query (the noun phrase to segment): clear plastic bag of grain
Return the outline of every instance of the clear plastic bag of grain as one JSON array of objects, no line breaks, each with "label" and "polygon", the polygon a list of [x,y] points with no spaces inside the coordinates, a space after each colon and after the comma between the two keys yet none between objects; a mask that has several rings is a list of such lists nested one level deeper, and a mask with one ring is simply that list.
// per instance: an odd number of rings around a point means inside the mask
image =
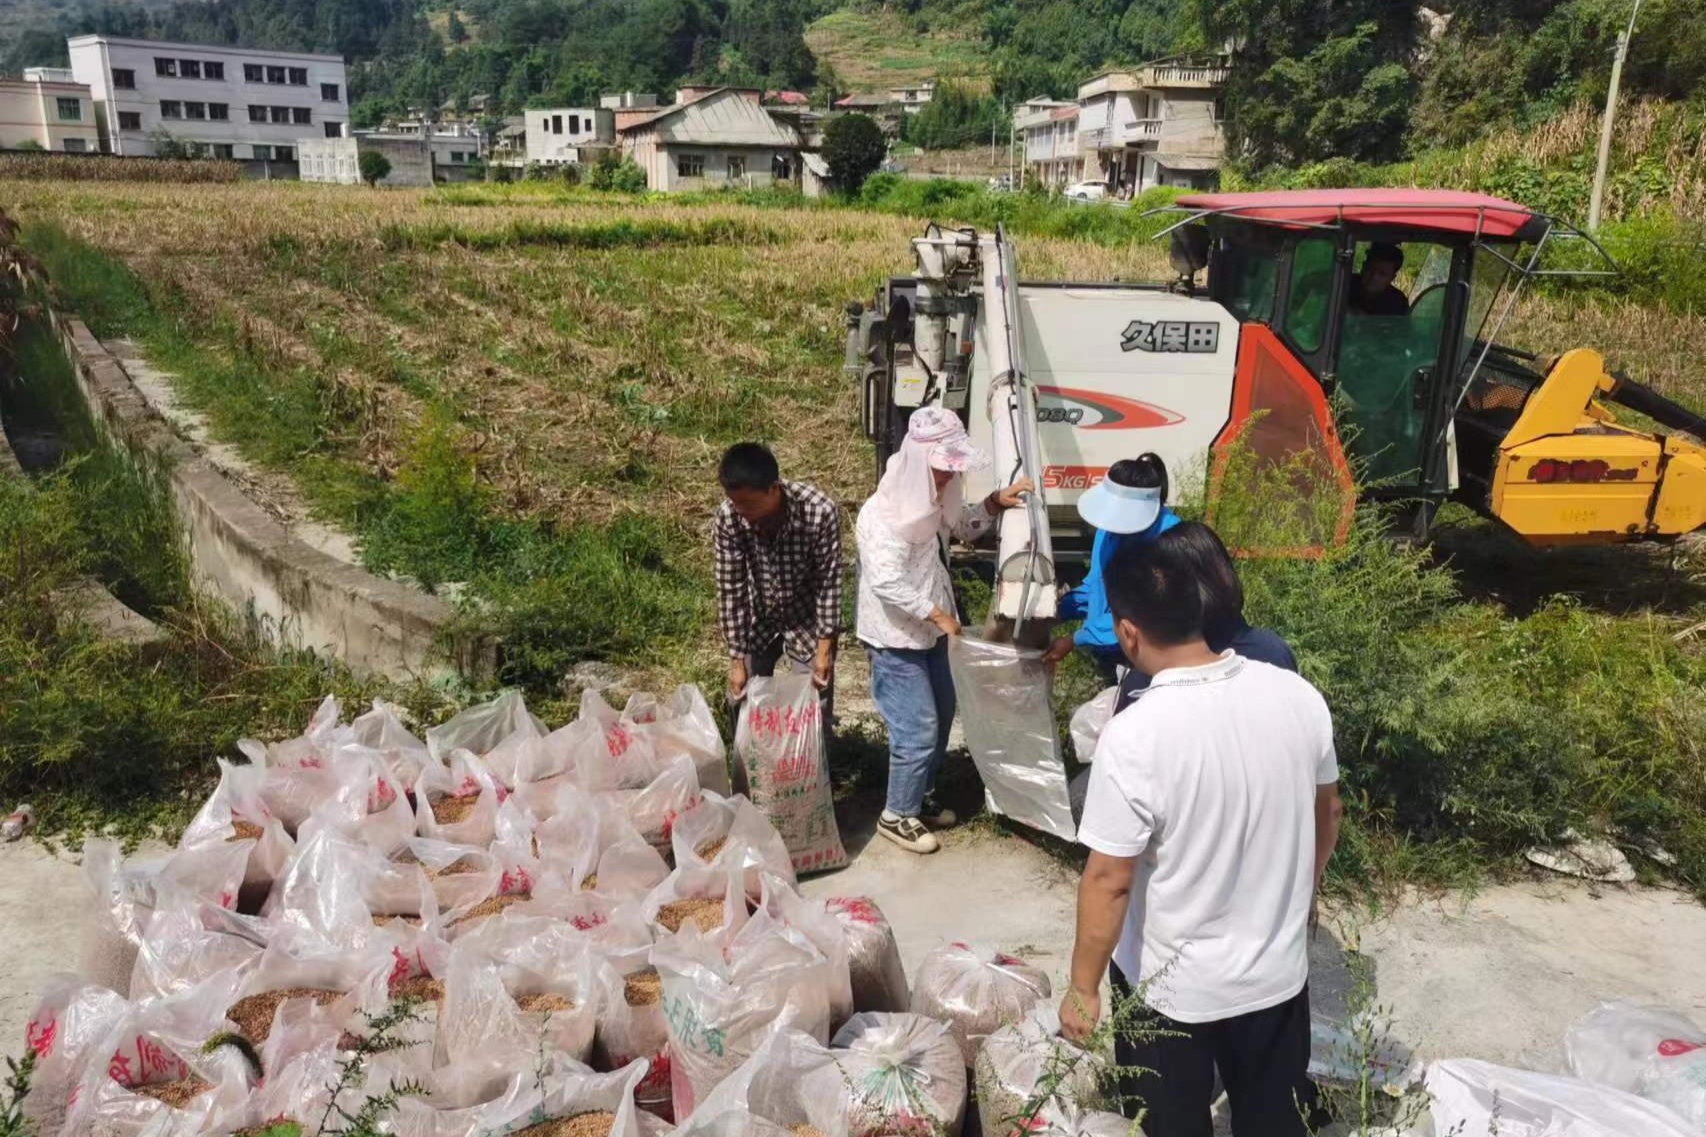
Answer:
[{"label": "clear plastic bag of grain", "polygon": [[252,1070],[232,1047],[204,1054],[202,1044],[222,1029],[223,1011],[235,995],[242,976],[231,971],[180,993],[129,1007],[91,1048],[77,1082],[69,1094],[64,1134],[80,1137],[142,1137],[146,1134],[222,1132],[229,1123],[240,1121],[250,1094]]},{"label": "clear plastic bag of grain", "polygon": [[678,818],[672,830],[672,844],[676,867],[719,867],[733,863],[746,871],[748,893],[757,895],[757,876],[766,873],[779,877],[791,885],[795,883],[795,874],[786,844],[768,818],[743,795],[725,797],[706,790],[699,806]]},{"label": "clear plastic bag of grain", "polygon": [[1057,1010],[1045,1003],[1017,1022],[991,1033],[980,1050],[975,1067],[975,1083],[982,1137],[1007,1137],[1016,1130],[1028,1133],[1045,1106],[1075,1111],[1094,1110],[1110,1103],[1108,1064],[1098,1056],[1062,1038]]},{"label": "clear plastic bag of grain", "polygon": [[470,707],[443,723],[426,731],[425,748],[432,762],[447,764],[452,751],[461,750],[484,756],[518,731],[530,736],[546,735],[545,724],[529,713],[519,690],[510,689],[488,702]]},{"label": "clear plastic bag of grain", "polygon": [[638,1107],[667,1121],[675,1121],[671,1089],[671,1061],[669,1053],[669,1027],[664,1014],[662,977],[650,961],[650,945],[609,953],[603,961],[595,961],[595,981],[599,995],[593,1064],[595,1069],[611,1072],[624,1069],[639,1059],[648,1063],[647,1073],[635,1087],[634,1096]]},{"label": "clear plastic bag of grain", "polygon": [[647,693],[634,693],[621,714],[621,721],[637,735],[649,741],[659,759],[666,761],[684,753],[693,759],[699,783],[703,789],[727,796],[730,785],[725,746],[714,716],[701,690],[694,684],[681,684],[665,701]]},{"label": "clear plastic bag of grain", "polygon": [[962,1130],[967,1097],[966,1070],[956,1041],[945,1024],[914,1014],[863,1013],[854,1016],[836,1035],[832,1043],[848,1103],[848,1131],[852,1137],[882,1137],[887,1134],[919,1132],[958,1137]]},{"label": "clear plastic bag of grain", "polygon": [[648,1071],[643,1061],[618,1071],[601,1075],[581,1068],[565,1068],[538,1079],[530,1075],[507,1097],[481,1109],[469,1132],[482,1135],[503,1134],[513,1137],[660,1137],[670,1129],[666,1122],[635,1107],[634,1091]]},{"label": "clear plastic bag of grain", "polygon": [[867,897],[832,897],[823,901],[825,911],[840,924],[847,944],[853,1009],[858,1012],[900,1012],[908,1009],[910,998],[902,959],[892,927],[874,900]]},{"label": "clear plastic bag of grain", "polygon": [[835,1052],[802,1031],[783,1029],[770,1033],[741,1067],[726,1078],[696,1107],[690,1132],[702,1132],[694,1123],[733,1113],[777,1127],[798,1137],[848,1137],[848,1096]]},{"label": "clear plastic bag of grain", "polygon": [[716,1086],[745,1062],[773,1029],[798,1028],[822,1042],[827,1042],[833,984],[830,964],[807,939],[760,910],[731,937],[710,937],[687,930],[675,936],[664,932],[652,950],[652,961],[662,978],[671,1063],[671,1088],[677,1120],[684,1120]]},{"label": "clear plastic bag of grain", "polygon": [[1051,985],[1046,974],[1017,958],[982,944],[952,943],[936,949],[925,958],[914,977],[910,1011],[948,1023],[961,1049],[966,1068],[971,1068],[986,1037],[1003,1026],[1017,1022],[1051,996]]},{"label": "clear plastic bag of grain", "polygon": [[497,808],[505,793],[478,757],[466,750],[451,751],[445,765],[431,764],[424,767],[414,786],[415,806],[418,830],[421,836],[452,843],[485,848],[494,840]]},{"label": "clear plastic bag of grain", "polygon": [[[580,1063],[591,1057],[596,1019],[593,962],[585,950],[562,955],[548,963],[540,959],[544,945],[536,945],[532,921],[513,921],[514,929],[499,922],[485,940],[459,944],[451,953],[445,977],[445,997],[436,1035],[440,1062],[453,1062],[495,1047],[561,1054]],[[525,966],[513,961],[524,959],[535,966]]]},{"label": "clear plastic bag of grain", "polygon": [[257,917],[245,916],[184,892],[169,889],[161,893],[139,949],[129,985],[130,996],[138,1002],[192,987],[219,972],[232,969],[247,970],[259,961],[265,944],[276,930],[270,922]]},{"label": "clear plastic bag of grain", "polygon": [[[1045,1137],[1141,1137],[1141,1130],[1136,1127],[1136,1123],[1118,1113],[1100,1110],[1083,1110],[1055,1103],[1043,1107],[1026,1125],[1022,1132]],[[1012,1130],[1004,1130],[1001,1137],[1010,1137]]]},{"label": "clear plastic bag of grain", "polygon": [[88,933],[79,970],[87,978],[126,995],[144,935],[160,893],[182,892],[227,908],[234,907],[247,866],[252,840],[221,842],[192,849],[181,849],[161,858],[125,859],[117,842],[92,838],[85,841],[82,863],[84,875],[95,896],[95,914]]},{"label": "clear plastic bag of grain", "polygon": [[282,873],[296,847],[294,841],[264,803],[261,791],[266,772],[261,766],[233,765],[219,758],[220,781],[182,833],[178,847],[188,849],[224,843],[252,841],[237,907],[244,912],[257,913],[273,882]]},{"label": "clear plastic bag of grain", "polygon": [[31,1092],[21,1105],[25,1121],[34,1126],[33,1132],[45,1135],[60,1134],[64,1122],[69,1092],[80,1080],[86,1063],[96,1051],[96,1046],[131,1009],[124,997],[104,986],[86,983],[77,975],[62,973],[50,976],[25,1028],[25,1046],[35,1057]]}]

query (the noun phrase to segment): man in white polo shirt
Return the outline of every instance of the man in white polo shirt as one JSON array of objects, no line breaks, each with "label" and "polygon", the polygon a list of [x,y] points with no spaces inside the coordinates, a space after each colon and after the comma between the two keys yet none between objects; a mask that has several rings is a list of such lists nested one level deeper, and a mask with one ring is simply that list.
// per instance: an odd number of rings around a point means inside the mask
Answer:
[{"label": "man in white polo shirt", "polygon": [[1122,1090],[1141,1097],[1150,1137],[1208,1137],[1214,1069],[1227,1088],[1236,1137],[1305,1134],[1303,1115],[1316,1104],[1306,1072],[1310,1049],[1307,936],[1316,890],[1338,838],[1340,808],[1330,712],[1318,691],[1296,674],[1228,652],[1216,655],[1203,641],[1201,592],[1189,559],[1166,538],[1123,552],[1109,569],[1108,590],[1118,639],[1131,664],[1154,677],[1147,691],[1108,725],[1099,743],[1079,838],[1091,850],[1080,886],[1070,989],[1060,1011],[1066,1037],[1088,1037],[1100,1015],[1100,982],[1110,970],[1116,999],[1139,986],[1167,1037],[1116,1039],[1118,1065],[1154,1072],[1128,1079]]}]

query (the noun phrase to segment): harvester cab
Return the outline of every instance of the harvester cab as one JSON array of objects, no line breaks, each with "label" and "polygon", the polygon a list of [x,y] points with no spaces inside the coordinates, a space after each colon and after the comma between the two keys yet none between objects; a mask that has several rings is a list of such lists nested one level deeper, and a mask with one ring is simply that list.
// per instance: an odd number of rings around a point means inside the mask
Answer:
[{"label": "harvester cab", "polygon": [[996,567],[996,612],[1013,621],[1052,616],[1056,560],[1080,556],[1090,541],[1072,506],[1114,461],[1153,450],[1167,462],[1177,495],[1216,489],[1214,471],[1239,447],[1255,460],[1313,472],[1286,484],[1320,499],[1299,514],[1318,519],[1313,544],[1342,537],[1356,494],[1406,503],[1421,534],[1439,503],[1456,495],[1536,544],[1604,543],[1674,537],[1706,525],[1706,449],[1673,434],[1618,425],[1607,403],[1623,404],[1668,430],[1703,435],[1706,420],[1607,368],[1598,353],[1580,348],[1542,358],[1497,342],[1525,283],[1547,274],[1545,253],[1567,240],[1613,267],[1591,239],[1553,218],[1487,195],[1446,191],[1359,189],[1186,196],[1167,229],[1176,280],[1151,284],[1020,281],[1007,234],[931,228],[914,243],[918,274],[890,280],[872,307],[849,307],[848,368],[864,385],[864,425],[882,465],[898,444],[912,409],[932,402],[955,410],[997,462],[968,490],[985,490],[1029,474],[1040,488],[1035,501],[1004,519]]}]

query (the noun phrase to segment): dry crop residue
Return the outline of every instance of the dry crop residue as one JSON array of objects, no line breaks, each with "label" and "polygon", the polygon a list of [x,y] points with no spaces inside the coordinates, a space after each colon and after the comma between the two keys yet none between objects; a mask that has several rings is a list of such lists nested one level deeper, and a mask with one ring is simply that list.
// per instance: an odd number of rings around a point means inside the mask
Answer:
[{"label": "dry crop residue", "polygon": [[517,1132],[516,1137],[608,1137],[615,1123],[615,1113],[596,1111],[535,1124]]},{"label": "dry crop residue", "polygon": [[519,1009],[524,1013],[559,1013],[571,1011],[575,1008],[576,1003],[561,994],[548,992],[518,996],[515,1000]]},{"label": "dry crop residue", "polygon": [[699,898],[687,898],[669,902],[660,907],[655,921],[672,933],[678,933],[688,920],[693,920],[702,932],[714,931],[721,928],[725,921],[725,903],[723,899]]},{"label": "dry crop residue", "polygon": [[264,1042],[270,1033],[277,1007],[286,1000],[305,997],[313,999],[320,1006],[326,1006],[344,997],[344,992],[315,988],[295,987],[253,994],[240,999],[227,1010],[226,1017],[236,1025],[240,1034],[257,1046]]},{"label": "dry crop residue", "polygon": [[524,892],[491,897],[473,906],[468,912],[451,922],[451,928],[459,927],[497,914],[511,905],[529,900],[531,895]]},{"label": "dry crop residue", "polygon": [[198,1077],[193,1076],[173,1081],[148,1084],[131,1087],[132,1092],[161,1102],[175,1109],[181,1108],[192,1099],[211,1090],[212,1084]]},{"label": "dry crop residue", "polygon": [[442,826],[463,821],[476,807],[480,795],[476,794],[461,797],[453,796],[440,797],[432,800],[430,807],[435,821]]},{"label": "dry crop residue", "polygon": [[232,823],[233,835],[227,838],[228,843],[247,839],[258,840],[263,836],[263,829],[251,822],[235,818]]},{"label": "dry crop residue", "polygon": [[410,998],[430,1002],[441,1002],[445,994],[445,986],[443,980],[422,976],[408,979],[391,987],[391,994],[394,999]]},{"label": "dry crop residue", "polygon": [[626,1003],[631,1007],[647,1007],[654,1006],[661,1002],[662,994],[661,977],[655,969],[647,968],[627,975],[624,980],[624,994]]}]

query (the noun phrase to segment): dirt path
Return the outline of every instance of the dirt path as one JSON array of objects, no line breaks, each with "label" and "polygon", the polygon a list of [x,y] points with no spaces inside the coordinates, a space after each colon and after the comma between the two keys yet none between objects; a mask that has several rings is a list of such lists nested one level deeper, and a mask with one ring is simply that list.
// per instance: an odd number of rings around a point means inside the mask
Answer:
[{"label": "dirt path", "polygon": [[[1699,967],[1700,946],[1706,943],[1706,910],[1684,894],[1661,889],[1592,887],[1571,882],[1539,881],[1494,887],[1472,896],[1410,900],[1385,919],[1363,923],[1339,916],[1339,941],[1326,932],[1314,943],[1312,989],[1317,1010],[1331,1014],[1342,1008],[1348,983],[1338,941],[1361,948],[1374,962],[1379,1001],[1390,1010],[1396,1039],[1422,1057],[1473,1056],[1509,1064],[1552,1064],[1566,1027],[1600,1000],[1625,997],[1671,1004],[1706,1024],[1706,972]],[[1066,978],[1073,930],[1074,880],[1058,861],[1020,839],[975,829],[950,834],[940,855],[917,858],[863,831],[846,834],[853,863],[847,870],[805,882],[811,895],[871,895],[895,927],[909,974],[932,948],[954,940],[986,940],[1033,958],[1058,984]],[[36,994],[49,974],[76,966],[90,902],[76,861],[27,842],[0,847],[0,922],[9,949],[0,955],[0,1053],[17,1053]]]}]

